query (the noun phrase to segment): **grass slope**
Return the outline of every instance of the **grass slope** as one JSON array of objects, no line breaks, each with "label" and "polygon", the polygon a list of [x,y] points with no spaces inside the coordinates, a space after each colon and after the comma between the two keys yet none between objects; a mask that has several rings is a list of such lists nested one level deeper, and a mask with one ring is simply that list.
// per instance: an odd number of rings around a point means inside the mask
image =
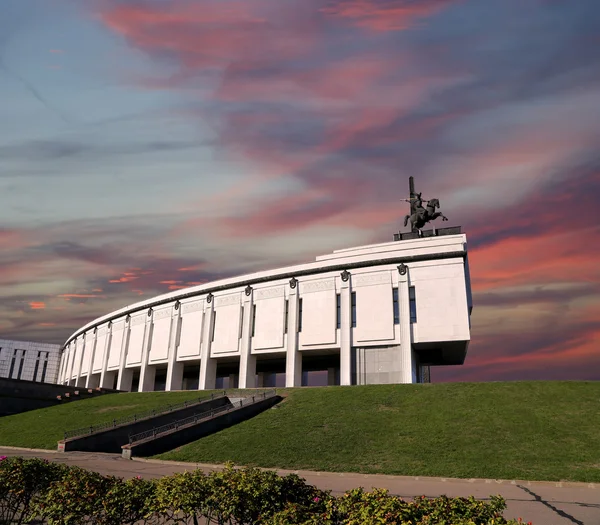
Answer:
[{"label": "grass slope", "polygon": [[111,421],[114,419],[138,413],[197,398],[210,396],[211,391],[189,391],[185,392],[163,392],[107,394],[92,398],[74,401],[46,408],[26,412],[0,418],[0,445],[47,449],[56,449],[58,440],[63,439],[63,431]]},{"label": "grass slope", "polygon": [[465,383],[422,385],[390,385],[279,390],[287,398],[275,408],[235,426],[159,456],[163,459],[198,462],[220,463],[231,460],[237,464],[285,468],[407,475],[600,482],[600,382],[509,382],[505,383]]}]

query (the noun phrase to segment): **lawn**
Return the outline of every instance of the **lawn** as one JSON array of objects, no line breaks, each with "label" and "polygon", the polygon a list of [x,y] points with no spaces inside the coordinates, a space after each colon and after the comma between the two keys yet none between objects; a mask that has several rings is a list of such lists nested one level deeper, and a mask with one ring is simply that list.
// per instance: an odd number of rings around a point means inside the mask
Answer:
[{"label": "lawn", "polygon": [[275,407],[245,422],[157,457],[170,460],[215,463],[232,461],[237,464],[267,467],[405,475],[600,482],[600,382],[500,382],[415,385],[389,385],[292,389],[279,391],[286,399]]},{"label": "lawn", "polygon": [[64,431],[101,423],[142,412],[193,399],[210,396],[211,391],[186,391],[184,392],[162,392],[106,394],[91,398],[68,402],[51,407],[30,411],[0,418],[0,445],[47,449],[56,449],[58,440],[62,439]]}]

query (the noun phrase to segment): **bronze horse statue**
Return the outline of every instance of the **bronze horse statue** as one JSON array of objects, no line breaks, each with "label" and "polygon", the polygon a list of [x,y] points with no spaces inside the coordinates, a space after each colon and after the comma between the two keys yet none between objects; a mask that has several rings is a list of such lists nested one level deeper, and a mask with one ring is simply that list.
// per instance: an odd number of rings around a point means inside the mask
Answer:
[{"label": "bronze horse statue", "polygon": [[423,201],[420,193],[418,193],[414,199],[408,200],[408,202],[414,203],[414,214],[405,216],[404,225],[406,227],[410,219],[412,232],[416,230],[421,234],[421,229],[429,222],[441,217],[443,221],[448,221],[447,217],[440,211],[436,211],[440,206],[439,200],[436,197],[426,202],[426,207],[423,207]]}]

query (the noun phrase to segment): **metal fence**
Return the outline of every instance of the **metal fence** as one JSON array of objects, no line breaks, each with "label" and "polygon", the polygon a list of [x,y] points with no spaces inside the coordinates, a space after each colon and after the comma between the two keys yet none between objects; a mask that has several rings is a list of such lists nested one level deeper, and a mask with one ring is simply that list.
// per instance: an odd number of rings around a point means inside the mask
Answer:
[{"label": "metal fence", "polygon": [[232,404],[223,406],[197,413],[189,417],[178,420],[168,424],[153,428],[147,431],[135,434],[129,436],[129,444],[142,441],[149,438],[154,438],[162,434],[184,427],[188,425],[195,424],[203,420],[212,418],[217,415],[231,411],[242,407],[247,406],[272,397],[276,396],[276,390],[270,390],[242,399]]},{"label": "metal fence", "polygon": [[226,396],[226,391],[218,394],[214,393],[209,397],[200,397],[196,399],[184,401],[180,403],[168,405],[167,407],[158,410],[154,409],[115,419],[108,422],[81,428],[70,430],[64,432],[64,439],[88,435],[120,426],[120,425],[133,423],[153,417],[169,413],[173,411],[194,406],[210,400],[221,398]]}]

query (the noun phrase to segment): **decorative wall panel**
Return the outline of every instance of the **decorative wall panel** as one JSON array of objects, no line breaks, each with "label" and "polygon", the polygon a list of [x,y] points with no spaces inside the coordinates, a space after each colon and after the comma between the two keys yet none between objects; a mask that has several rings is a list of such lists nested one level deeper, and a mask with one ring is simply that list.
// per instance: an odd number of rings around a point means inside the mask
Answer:
[{"label": "decorative wall panel", "polygon": [[[241,323],[241,306],[239,303],[239,295],[235,304],[229,304],[225,306],[219,306],[215,309],[216,315],[216,322],[214,328],[214,339],[211,346],[211,355],[220,353],[237,352],[239,348],[239,344]],[[217,305],[219,298],[214,300]]]},{"label": "decorative wall panel", "polygon": [[160,311],[156,311],[154,314],[152,336],[149,357],[149,362],[154,362],[166,360],[168,356],[172,320],[171,317],[171,309],[170,307]]},{"label": "decorative wall panel", "polygon": [[106,342],[108,334],[106,326],[99,329],[97,335],[96,347],[95,350],[92,368],[93,373],[98,373],[102,371]]},{"label": "decorative wall panel", "polygon": [[285,305],[285,299],[282,293],[279,297],[275,297],[256,300],[255,303],[256,310],[253,343],[254,350],[262,350],[276,348],[282,348],[284,343],[284,327]]},{"label": "decorative wall panel", "polygon": [[72,373],[72,379],[79,375],[84,345],[84,341],[83,337],[79,337],[76,343],[75,358]]},{"label": "decorative wall panel", "polygon": [[110,341],[109,356],[107,366],[108,369],[115,369],[119,367],[121,354],[123,345],[123,334],[125,325],[123,321],[117,323],[113,323]]},{"label": "decorative wall panel", "polygon": [[394,339],[393,297],[391,284],[373,284],[357,287],[355,291],[356,295],[356,326],[353,330],[353,335],[354,341],[359,342],[390,340]]},{"label": "decorative wall panel", "polygon": [[140,364],[141,362],[146,325],[145,323],[146,313],[131,318],[130,327],[129,340],[127,350],[126,366]]},{"label": "decorative wall panel", "polygon": [[314,283],[301,283],[302,314],[301,331],[300,341],[302,345],[313,345],[332,344],[336,343],[336,294],[333,285],[333,279],[329,284],[325,281],[318,281]]},{"label": "decorative wall panel", "polygon": [[177,358],[187,358],[200,357],[201,346],[203,331],[204,313],[201,309],[191,310],[188,314],[182,305],[182,318],[179,339],[179,344],[177,352]]}]

